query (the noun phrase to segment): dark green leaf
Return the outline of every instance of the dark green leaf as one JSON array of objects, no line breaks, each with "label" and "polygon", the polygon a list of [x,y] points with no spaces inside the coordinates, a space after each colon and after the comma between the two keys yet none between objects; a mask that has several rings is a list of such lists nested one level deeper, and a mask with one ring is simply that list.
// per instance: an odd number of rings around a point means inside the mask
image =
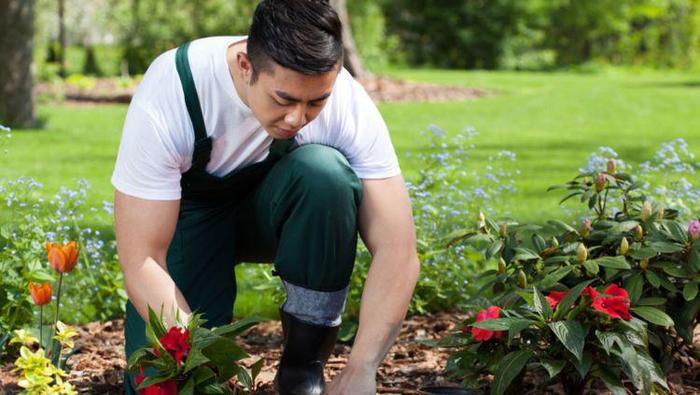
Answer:
[{"label": "dark green leaf", "polygon": [[661,281],[657,274],[650,270],[649,270],[645,272],[645,275],[647,280],[652,286],[653,287],[657,289],[661,286]]},{"label": "dark green leaf", "polygon": [[558,375],[564,367],[567,361],[555,360],[548,360],[544,359],[539,362],[547,371],[550,379],[551,379]]},{"label": "dark green leaf", "polygon": [[564,346],[580,361],[582,357],[587,330],[577,321],[570,320],[568,321],[559,321],[548,324],[550,328]]},{"label": "dark green leaf", "polygon": [[486,258],[489,259],[492,257],[500,256],[499,253],[503,246],[503,242],[499,239],[497,239],[489,248],[487,251]]},{"label": "dark green leaf", "polygon": [[585,380],[586,377],[592,365],[592,357],[589,352],[585,352],[581,360],[576,360],[572,361],[572,363],[580,375],[581,380]]},{"label": "dark green leaf", "polygon": [[152,328],[154,333],[159,340],[162,337],[167,333],[167,329],[164,326],[161,318],[156,315],[156,314],[149,305],[148,308],[149,321],[148,325]]},{"label": "dark green leaf", "polygon": [[568,292],[560,302],[557,306],[554,316],[555,319],[558,319],[564,316],[579,297],[583,290],[595,280],[589,280],[579,284],[570,290]]},{"label": "dark green leaf", "polygon": [[188,353],[185,363],[184,372],[186,373],[210,361],[209,359],[203,355],[200,349],[192,347]]},{"label": "dark green leaf", "polygon": [[230,338],[239,334],[253,326],[265,320],[259,317],[252,316],[240,320],[234,323],[212,329],[212,332],[217,335],[222,336],[228,337]]},{"label": "dark green leaf", "polygon": [[546,321],[552,317],[552,311],[551,307],[549,303],[541,292],[535,287],[533,287],[534,295],[534,306],[535,310],[541,314]]},{"label": "dark green leaf", "polygon": [[526,248],[518,247],[514,249],[516,253],[512,260],[516,260],[525,261],[535,259],[540,259],[540,257],[536,252]]},{"label": "dark green leaf", "polygon": [[506,318],[492,319],[476,322],[472,326],[479,328],[494,331],[502,331],[509,330],[513,325],[518,324],[525,324],[529,325],[535,322],[530,320],[521,318],[513,318],[510,317]]},{"label": "dark green leaf", "polygon": [[683,289],[683,296],[686,301],[690,301],[694,299],[698,294],[698,283],[694,281],[693,281],[686,283]]},{"label": "dark green leaf", "polygon": [[194,377],[190,377],[182,388],[177,391],[178,395],[194,395],[195,381]]},{"label": "dark green leaf", "polygon": [[592,261],[585,261],[583,264],[588,274],[593,275],[594,275],[598,274],[599,270],[599,266],[596,262],[591,260]]},{"label": "dark green leaf", "polygon": [[674,322],[671,317],[664,312],[656,308],[647,306],[639,306],[631,309],[633,313],[647,321],[654,324],[664,327],[669,328],[673,326]]},{"label": "dark green leaf", "polygon": [[631,303],[635,304],[640,297],[643,289],[644,281],[640,273],[636,273],[626,279],[624,288],[628,291]]},{"label": "dark green leaf", "polygon": [[629,254],[632,257],[639,260],[656,257],[658,255],[657,251],[653,248],[649,247],[645,247],[640,249],[635,250],[631,250]]},{"label": "dark green leaf", "polygon": [[662,305],[666,303],[668,299],[661,297],[649,297],[647,298],[641,298],[637,303],[638,306],[653,306]]},{"label": "dark green leaf", "polygon": [[619,377],[616,376],[616,374],[607,369],[601,369],[593,374],[600,378],[613,395],[626,395],[627,393]]},{"label": "dark green leaf", "polygon": [[533,243],[536,248],[538,253],[540,253],[547,247],[546,242],[540,235],[536,233],[532,235],[532,239]]},{"label": "dark green leaf", "polygon": [[651,242],[649,247],[661,253],[673,253],[683,251],[685,247],[682,244],[663,242]]},{"label": "dark green leaf", "polygon": [[569,274],[573,270],[573,266],[565,266],[556,270],[545,277],[540,283],[543,289],[548,289],[554,285]]},{"label": "dark green leaf", "polygon": [[503,395],[514,378],[518,376],[528,361],[532,356],[532,352],[525,350],[519,350],[506,355],[500,362],[494,371],[495,375],[491,390],[491,394],[496,395]]},{"label": "dark green leaf", "polygon": [[589,262],[594,262],[600,266],[608,268],[619,269],[631,269],[630,265],[626,260],[624,256],[617,256],[613,257],[609,256],[600,257],[595,259],[589,260]]}]

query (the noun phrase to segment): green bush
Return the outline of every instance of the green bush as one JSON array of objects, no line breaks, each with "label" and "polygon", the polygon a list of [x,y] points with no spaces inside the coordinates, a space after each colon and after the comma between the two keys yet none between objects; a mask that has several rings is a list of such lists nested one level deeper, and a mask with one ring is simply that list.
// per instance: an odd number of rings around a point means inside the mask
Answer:
[{"label": "green bush", "polygon": [[[561,201],[577,198],[589,210],[591,219],[585,219],[579,229],[557,220],[547,221],[547,226],[494,221],[486,218],[473,229],[468,229],[454,237],[458,242],[484,246],[484,255],[495,262],[496,267],[481,274],[482,283],[480,304],[497,306],[461,323],[461,330],[443,340],[441,344],[459,347],[448,363],[448,370],[465,385],[477,385],[485,373],[495,374],[491,392],[502,394],[514,380],[522,379],[522,370],[527,366],[547,373],[544,386],[559,381],[568,393],[582,393],[586,387],[597,381],[604,383],[613,393],[625,393],[623,379],[645,394],[661,388],[668,390],[664,374],[672,368],[680,338],[690,345],[700,309],[700,221],[681,218],[678,210],[653,203],[643,184],[630,175],[619,170],[616,161],[609,160],[606,169],[586,169],[569,183],[551,189],[563,188],[569,192]],[[499,317],[501,308],[506,318]]]}]

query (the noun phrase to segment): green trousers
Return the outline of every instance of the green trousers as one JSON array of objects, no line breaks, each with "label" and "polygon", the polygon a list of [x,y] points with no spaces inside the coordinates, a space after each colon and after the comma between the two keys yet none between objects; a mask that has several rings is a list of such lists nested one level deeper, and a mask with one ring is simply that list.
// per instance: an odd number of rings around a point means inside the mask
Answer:
[{"label": "green trousers", "polygon": [[[182,200],[176,230],[167,255],[167,270],[193,310],[204,314],[208,326],[217,326],[230,323],[236,294],[235,265],[241,262],[273,262],[276,273],[286,282],[316,291],[337,291],[348,286],[354,263],[357,239],[357,216],[362,194],[361,183],[342,154],[333,148],[312,144],[302,146],[284,155],[263,175],[256,180],[246,176],[246,168],[240,172],[241,185],[227,200],[214,202]],[[132,304],[128,302],[125,327],[126,349],[127,358],[137,349],[147,345],[144,323]],[[132,373],[125,376],[126,394],[136,394]],[[231,181],[235,183],[236,174]]]}]

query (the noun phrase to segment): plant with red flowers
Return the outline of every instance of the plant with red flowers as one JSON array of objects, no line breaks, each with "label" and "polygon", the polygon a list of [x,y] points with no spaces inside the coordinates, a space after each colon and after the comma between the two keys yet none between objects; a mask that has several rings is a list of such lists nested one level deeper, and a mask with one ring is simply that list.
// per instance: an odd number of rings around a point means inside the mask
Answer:
[{"label": "plant with red flowers", "polygon": [[[151,345],[138,350],[131,355],[128,364],[128,369],[138,373],[135,381],[141,395],[156,394],[170,394],[231,393],[229,380],[235,376],[240,386],[247,390],[254,389],[254,380],[262,367],[262,358],[252,366],[250,373],[236,362],[249,356],[235,341],[236,336],[257,323],[259,319],[252,317],[227,325],[210,329],[202,327],[205,322],[200,314],[194,314],[185,326],[172,326],[167,330],[161,319],[149,308],[149,323],[146,328],[146,333]],[[143,373],[149,371],[156,372],[151,374]]]},{"label": "plant with red flowers", "polygon": [[629,298],[626,290],[615,284],[609,285],[602,292],[592,288],[590,279],[569,290],[551,291],[546,296],[536,288],[529,292],[519,292],[522,303],[509,309],[492,306],[479,312],[476,317],[461,323],[461,329],[439,342],[441,346],[455,347],[460,349],[451,355],[447,365],[451,378],[460,380],[464,386],[480,386],[488,375],[492,375],[491,393],[504,394],[509,386],[523,377],[526,366],[531,370],[543,372],[536,392],[544,391],[550,384],[561,382],[567,394],[579,394],[596,382],[601,382],[614,393],[625,393],[625,382],[644,393],[654,390],[669,390],[659,365],[649,355],[646,323],[629,315]]},{"label": "plant with red flowers", "polygon": [[[604,384],[614,391],[631,387],[645,391],[657,386],[664,387],[665,375],[680,361],[674,356],[683,355],[683,343],[690,344],[700,308],[700,220],[679,217],[679,210],[663,206],[643,191],[641,185],[614,162],[608,161],[604,168],[580,174],[561,188],[569,190],[562,202],[577,197],[591,213],[577,226],[558,220],[546,220],[538,224],[520,224],[510,219],[499,221],[486,217],[473,226],[450,234],[445,239],[448,246],[480,251],[493,268],[480,274],[473,286],[480,289],[466,304],[501,306],[499,319],[463,323],[457,337],[452,337],[445,343],[467,347],[455,353],[450,370],[466,384],[476,385],[486,372],[495,375],[496,394],[517,379],[520,373],[503,373],[505,364],[525,369],[527,361],[539,361],[551,375],[549,380],[560,379],[570,393]],[[508,336],[485,336],[481,330],[508,332]],[[534,286],[542,294],[541,301],[525,289]],[[546,361],[557,361],[552,371]],[[629,357],[634,352],[642,357]]]}]

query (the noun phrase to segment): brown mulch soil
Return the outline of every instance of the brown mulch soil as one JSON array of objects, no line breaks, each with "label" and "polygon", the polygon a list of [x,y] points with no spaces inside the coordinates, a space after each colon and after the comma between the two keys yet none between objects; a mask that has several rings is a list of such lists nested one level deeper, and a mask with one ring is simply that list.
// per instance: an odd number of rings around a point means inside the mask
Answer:
[{"label": "brown mulch soil", "polygon": [[[426,346],[420,341],[439,339],[445,336],[460,320],[465,319],[464,315],[442,313],[435,315],[415,316],[405,321],[400,335],[379,369],[377,377],[377,392],[381,394],[418,394],[421,386],[437,383],[445,384],[447,380],[443,372],[450,350]],[[68,360],[71,366],[70,381],[75,384],[81,394],[122,394],[122,373],[125,365],[123,349],[123,322],[118,320],[101,323],[97,322],[81,326],[76,344],[77,352]],[[282,335],[279,321],[267,321],[252,328],[240,337],[240,343],[252,356],[241,362],[248,367],[260,358],[264,358],[264,367],[256,381],[259,394],[274,394],[273,381],[279,358]],[[700,394],[700,361],[685,358],[679,371],[671,374],[669,380],[673,394]],[[329,381],[344,368],[351,348],[347,345],[337,344],[333,354],[326,365],[326,380]],[[13,365],[8,362],[0,365],[0,395],[17,393],[16,376],[11,373]],[[696,330],[695,346],[700,346],[700,330]],[[549,393],[561,393],[557,387],[551,387]]]},{"label": "brown mulch soil", "polygon": [[[371,76],[360,81],[375,102],[438,102],[474,99],[486,95],[484,91],[472,88],[439,85],[396,80],[381,76]],[[129,103],[136,87],[119,87],[113,79],[105,78],[96,79],[95,86],[88,89],[81,89],[77,86],[66,83],[58,84],[38,83],[36,89],[36,94],[57,98],[64,98],[71,102],[96,103]]]}]

